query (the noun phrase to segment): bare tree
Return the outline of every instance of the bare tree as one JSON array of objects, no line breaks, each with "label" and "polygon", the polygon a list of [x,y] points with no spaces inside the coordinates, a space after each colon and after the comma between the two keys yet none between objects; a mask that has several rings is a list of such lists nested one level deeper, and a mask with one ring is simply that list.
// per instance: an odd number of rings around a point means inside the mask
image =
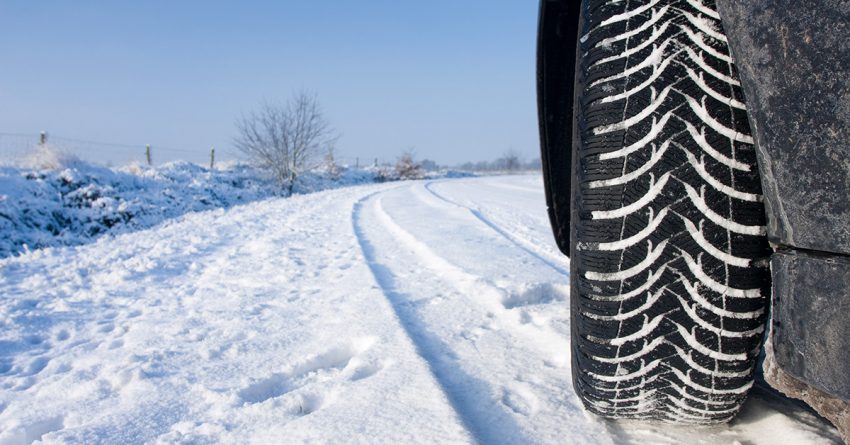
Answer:
[{"label": "bare tree", "polygon": [[268,170],[281,185],[288,187],[288,193],[292,193],[295,181],[300,174],[317,166],[322,154],[331,148],[338,137],[326,119],[318,103],[316,96],[302,91],[297,93],[285,104],[264,103],[259,110],[243,116],[235,122],[239,134],[234,141],[236,147],[262,168]]},{"label": "bare tree", "polygon": [[440,166],[434,161],[430,159],[425,159],[420,162],[420,164],[421,168],[426,171],[436,171],[440,169]]},{"label": "bare tree", "polygon": [[338,179],[342,172],[342,168],[337,162],[334,146],[330,146],[326,151],[324,156],[323,163],[323,167],[325,172],[330,178],[334,179]]},{"label": "bare tree", "polygon": [[420,179],[424,176],[422,170],[421,165],[415,159],[415,153],[411,150],[407,150],[397,160],[395,168],[398,178],[403,180],[412,179]]},{"label": "bare tree", "polygon": [[520,163],[519,155],[512,149],[510,149],[496,162],[500,164],[500,168],[506,171],[512,172],[518,170],[520,167],[521,161]]}]

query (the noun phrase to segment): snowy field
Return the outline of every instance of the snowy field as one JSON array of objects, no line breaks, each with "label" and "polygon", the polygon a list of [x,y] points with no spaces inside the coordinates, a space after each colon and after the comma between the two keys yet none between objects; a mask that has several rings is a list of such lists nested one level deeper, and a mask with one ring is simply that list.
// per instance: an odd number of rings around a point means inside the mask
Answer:
[{"label": "snowy field", "polygon": [[757,386],[739,418],[727,426],[704,428],[606,422],[584,413],[570,386],[568,260],[557,252],[549,230],[539,175],[393,183],[345,188],[289,198],[272,198],[222,209],[186,214],[146,230],[102,238],[82,246],[44,249],[0,260],[0,444],[57,443],[371,443],[806,444],[840,443],[835,429],[806,410]]}]

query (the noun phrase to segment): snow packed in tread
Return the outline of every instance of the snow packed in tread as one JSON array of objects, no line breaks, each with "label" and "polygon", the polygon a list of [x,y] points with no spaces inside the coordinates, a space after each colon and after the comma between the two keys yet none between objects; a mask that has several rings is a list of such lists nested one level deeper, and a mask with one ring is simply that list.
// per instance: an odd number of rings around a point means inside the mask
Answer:
[{"label": "snow packed in tread", "polygon": [[769,254],[757,167],[743,97],[714,3],[708,0],[588,1],[584,3],[578,102],[580,136],[575,227],[572,263],[575,324],[573,369],[576,388],[589,410],[606,417],[652,419],[685,423],[715,423],[727,421],[737,413],[752,383],[755,358],[762,337],[770,275],[762,260]]}]

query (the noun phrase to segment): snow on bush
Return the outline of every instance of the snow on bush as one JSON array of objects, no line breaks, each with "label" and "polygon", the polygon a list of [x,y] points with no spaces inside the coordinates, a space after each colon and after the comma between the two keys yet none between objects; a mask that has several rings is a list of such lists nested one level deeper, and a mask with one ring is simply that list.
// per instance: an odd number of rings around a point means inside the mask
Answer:
[{"label": "snow on bush", "polygon": [[424,177],[424,172],[420,163],[416,161],[413,153],[409,151],[402,154],[398,159],[395,167],[396,175],[402,179],[420,179]]},{"label": "snow on bush", "polygon": [[36,169],[57,169],[75,166],[81,162],[79,158],[71,153],[49,144],[41,144],[34,147],[30,153],[22,157],[18,162],[21,166]]},{"label": "snow on bush", "polygon": [[173,163],[154,168],[136,165],[115,169],[96,166],[77,161],[59,160],[55,163],[36,165],[30,167],[58,167],[41,168],[0,167],[0,258],[29,250],[48,246],[81,244],[107,233],[115,234],[150,227],[164,220],[189,212],[229,206],[272,196],[275,189],[252,170],[242,166],[236,166],[222,171],[210,170],[184,162]]},{"label": "snow on bush", "polygon": [[[281,187],[261,171],[243,164],[235,164],[212,170],[187,162],[176,162],[154,167],[135,164],[115,169],[92,165],[57,151],[47,149],[17,166],[0,166],[0,259],[35,249],[54,246],[84,244],[106,234],[119,234],[151,227],[163,221],[191,212],[220,208],[283,195]],[[353,169],[340,167],[331,172],[321,169],[302,175],[294,187],[294,193],[307,193],[343,186],[379,182],[379,173],[373,169]]]}]

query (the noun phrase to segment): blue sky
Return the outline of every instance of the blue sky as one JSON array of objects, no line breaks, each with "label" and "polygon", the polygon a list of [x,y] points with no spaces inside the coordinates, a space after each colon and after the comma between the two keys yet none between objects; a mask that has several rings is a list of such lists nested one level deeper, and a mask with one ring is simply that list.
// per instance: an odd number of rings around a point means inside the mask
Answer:
[{"label": "blue sky", "polygon": [[376,0],[246,2],[130,1],[41,1],[7,0],[0,2],[0,133],[36,133],[41,130],[71,138],[137,144],[147,143],[204,152],[214,145],[220,153],[231,151],[235,119],[265,100],[282,101],[299,89],[316,92],[329,120],[342,135],[336,148],[341,157],[394,159],[403,150],[413,148],[419,157],[447,164],[496,158],[511,148],[528,160],[537,156],[534,60],[537,3],[528,1],[492,1],[430,0],[425,2]]}]

